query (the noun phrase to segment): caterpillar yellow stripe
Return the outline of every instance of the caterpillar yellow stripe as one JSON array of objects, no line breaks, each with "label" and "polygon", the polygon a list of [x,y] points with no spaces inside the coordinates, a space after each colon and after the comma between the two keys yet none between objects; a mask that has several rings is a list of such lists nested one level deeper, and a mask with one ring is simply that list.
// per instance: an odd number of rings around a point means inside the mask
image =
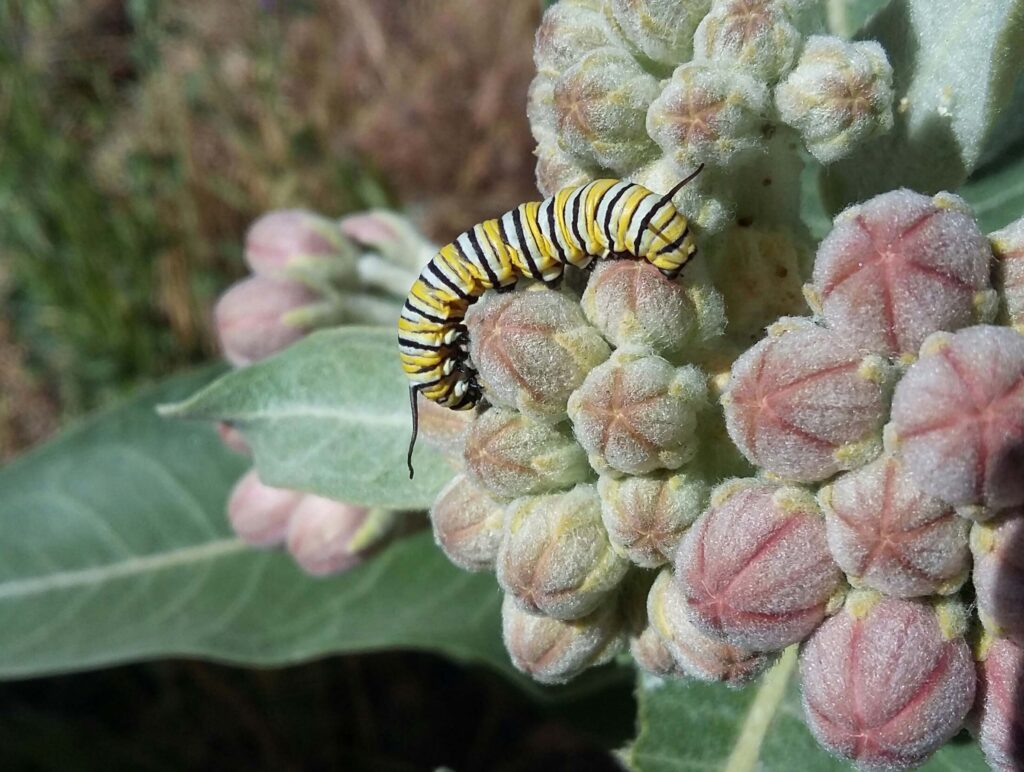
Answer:
[{"label": "caterpillar yellow stripe", "polygon": [[412,287],[397,323],[402,366],[409,378],[413,426],[407,461],[412,478],[412,455],[418,429],[417,393],[453,410],[472,409],[483,397],[475,369],[468,358],[468,337],[463,321],[467,308],[487,290],[510,291],[522,276],[553,285],[560,281],[566,264],[588,269],[595,259],[645,259],[669,278],[675,278],[697,251],[686,219],[670,201],[677,191],[700,172],[703,165],[663,196],[640,185],[612,179],[600,179],[578,187],[565,188],[543,201],[525,203],[497,218],[477,224],[444,247],[427,264]]}]

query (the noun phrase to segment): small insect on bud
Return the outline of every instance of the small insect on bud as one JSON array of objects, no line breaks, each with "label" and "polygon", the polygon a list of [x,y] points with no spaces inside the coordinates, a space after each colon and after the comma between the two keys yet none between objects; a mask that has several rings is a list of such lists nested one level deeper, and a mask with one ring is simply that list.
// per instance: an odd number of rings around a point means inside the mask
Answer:
[{"label": "small insect on bud", "polygon": [[316,300],[314,294],[304,286],[290,281],[279,281],[261,276],[253,276],[231,286],[219,299],[214,310],[217,335],[226,359],[238,368],[266,358],[283,349],[303,336],[305,331],[284,321],[285,315]]},{"label": "small insect on bud", "polygon": [[497,579],[503,590],[513,596],[522,609],[560,619],[578,619],[590,613],[609,598],[626,574],[629,563],[612,549],[601,521],[599,497],[593,485],[581,485],[565,493],[523,498],[511,503],[506,512],[503,537],[497,560]]},{"label": "small insect on bud", "polygon": [[920,360],[911,367],[896,387],[892,407],[892,436],[913,482],[923,491],[960,507],[976,507],[972,512],[961,511],[980,520],[1000,509],[1024,504],[1024,372],[1024,336],[1006,327],[976,326],[951,334],[937,333],[924,343]]},{"label": "small insect on bud", "polygon": [[698,630],[690,620],[685,599],[673,580],[671,570],[662,569],[648,595],[647,609],[651,627],[669,653],[678,672],[703,681],[720,682],[736,687],[744,685],[764,672],[774,659],[772,655],[750,651],[725,643]]},{"label": "small insect on bud", "polygon": [[967,615],[948,604],[937,608],[924,602],[884,598],[868,591],[852,595],[841,612],[825,622],[804,646],[800,660],[805,714],[812,733],[826,749],[864,769],[905,769],[922,763],[960,729],[974,699],[976,678],[970,650],[961,634]]},{"label": "small insect on bud", "polygon": [[854,346],[891,356],[914,356],[926,336],[939,330],[955,330],[978,321],[990,320],[996,308],[995,296],[989,285],[991,250],[964,201],[946,192],[931,198],[905,189],[879,195],[863,204],[852,206],[837,216],[832,232],[820,243],[813,273],[813,288],[808,291],[827,323]]},{"label": "small insect on bud", "polygon": [[696,451],[696,414],[705,407],[706,389],[703,375],[693,366],[675,368],[662,358],[621,348],[605,363],[592,370],[580,388],[573,392],[568,407],[577,438],[589,454],[591,466],[602,473],[642,474],[661,469],[675,469],[690,460]]},{"label": "small insect on bud", "polygon": [[1019,331],[1024,332],[1024,217],[988,236],[996,259],[996,273],[1004,312],[1008,321]]},{"label": "small insect on bud", "polygon": [[514,411],[502,408],[493,408],[478,416],[472,425],[466,441],[464,457],[468,477],[494,496],[507,498],[567,488],[586,479],[591,473],[584,452],[564,427],[555,427],[540,423]]},{"label": "small insect on bud", "polygon": [[254,468],[238,480],[227,503],[227,515],[233,530],[243,541],[254,546],[275,546],[284,542],[291,516],[304,494],[293,490],[276,488],[264,485],[260,480]]},{"label": "small insect on bud", "polygon": [[354,260],[351,247],[346,241],[335,222],[312,212],[300,209],[272,211],[263,215],[252,224],[246,235],[244,255],[246,262],[254,274],[270,278],[283,279],[294,268],[320,262],[336,263],[340,266],[348,265],[350,271],[354,271]]},{"label": "small insect on bud", "polygon": [[776,89],[776,103],[782,120],[799,131],[809,151],[821,162],[827,164],[849,155],[855,147],[872,137],[890,131],[893,126],[893,73],[883,48],[875,41],[847,42],[833,36],[813,36],[808,39],[797,66]]},{"label": "small insect on bud", "polygon": [[725,325],[724,308],[720,294],[708,282],[696,282],[688,279],[668,280],[657,268],[645,261],[620,260],[602,263],[592,273],[582,300],[582,307],[588,319],[615,346],[645,349],[670,361],[679,362],[722,334]]},{"label": "small insect on bud", "polygon": [[577,302],[561,292],[543,287],[504,294],[491,293],[470,307],[466,320],[470,336],[470,354],[492,403],[515,408],[535,419],[553,423],[565,419],[569,394],[580,385],[590,370],[608,358],[611,349],[596,330],[588,324]]},{"label": "small insect on bud", "polygon": [[625,647],[624,630],[613,602],[603,604],[592,613],[580,619],[565,621],[526,612],[509,596],[505,596],[502,606],[502,629],[505,646],[516,668],[541,683],[555,684],[564,683],[579,675],[583,670],[606,663]]},{"label": "small insect on bud", "polygon": [[983,642],[980,661],[978,665],[977,738],[989,765],[994,769],[1007,771],[1024,769],[1024,736],[1021,729],[1024,718],[1024,664],[1024,649],[1018,644],[1006,639],[989,639]]},{"label": "small insect on bud", "polygon": [[436,542],[454,564],[469,571],[492,570],[501,540],[504,517],[504,506],[493,499],[461,474],[455,476],[438,495],[429,513]]},{"label": "small insect on bud", "polygon": [[995,635],[1010,637],[1020,645],[1024,645],[1024,562],[1020,559],[1024,551],[1024,508],[1016,508],[1008,511],[995,520],[984,524],[975,524],[971,530],[970,545],[974,558],[973,579],[979,616],[985,627]]},{"label": "small insect on bud", "polygon": [[737,480],[724,483],[713,493],[711,506],[684,536],[675,559],[675,574],[692,622],[702,631],[731,644],[752,650],[775,651],[806,638],[823,619],[841,586],[842,574],[828,550],[823,519],[812,495],[803,489],[779,486],[755,480]]},{"label": "small insect on bud", "polygon": [[694,32],[711,5],[711,0],[616,0],[611,0],[605,5],[606,13],[610,15],[619,32],[635,51],[642,56],[663,67],[671,67],[692,58]]},{"label": "small insect on bud", "polygon": [[664,472],[645,477],[633,476],[619,479],[603,475],[597,484],[601,500],[603,521],[614,548],[639,567],[652,568],[668,562],[672,557],[684,532],[703,510],[709,493],[708,485],[700,478],[690,473],[683,471],[675,473]]},{"label": "small insect on bud", "polygon": [[358,507],[307,493],[294,510],[287,534],[287,549],[302,569],[313,576],[326,576],[344,572],[362,563],[373,548],[379,546],[391,532],[393,524],[392,513]]},{"label": "small insect on bud", "polygon": [[647,131],[664,152],[680,166],[687,167],[702,162],[722,166],[764,149],[761,132],[768,106],[768,91],[761,82],[739,70],[690,62],[677,68],[665,88],[650,106],[647,115]]},{"label": "small insect on bud", "polygon": [[774,83],[785,75],[795,62],[802,38],[801,34],[792,23],[783,4],[774,0],[714,0],[710,11],[697,28],[694,38],[694,60],[699,62],[710,61],[729,67],[741,67],[767,83]]},{"label": "small insect on bud", "polygon": [[898,459],[886,456],[862,468],[842,475],[819,492],[819,500],[825,513],[829,546],[837,562],[856,585],[870,587],[891,596],[908,597],[952,593],[964,583],[969,570],[968,521],[956,515],[951,506],[918,490],[909,479]]},{"label": "small insect on bud", "polygon": [[580,61],[564,72],[555,85],[554,96],[559,140],[563,149],[582,163],[596,165],[622,174],[657,156],[657,148],[646,133],[645,123],[648,107],[660,91],[657,79],[645,71],[625,51],[608,46],[590,52]]},{"label": "small insect on bud", "polygon": [[889,369],[878,356],[865,356],[841,334],[798,319],[771,327],[769,336],[743,354],[733,365],[731,378],[722,399],[730,437],[750,462],[787,479],[805,482],[822,480],[841,470],[859,466],[880,449],[880,431],[887,414]]},{"label": "small insect on bud", "polygon": [[545,12],[536,34],[534,49],[534,60],[538,73],[546,77],[556,78],[592,50],[613,45],[612,33],[601,10],[601,3],[594,0],[563,0],[550,6]]}]

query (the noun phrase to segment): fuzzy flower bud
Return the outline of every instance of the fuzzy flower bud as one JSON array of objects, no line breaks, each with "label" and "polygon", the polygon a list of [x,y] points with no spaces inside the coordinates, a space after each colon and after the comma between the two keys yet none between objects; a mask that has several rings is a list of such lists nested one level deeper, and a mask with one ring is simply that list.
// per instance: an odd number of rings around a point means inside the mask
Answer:
[{"label": "fuzzy flower bud", "polygon": [[711,6],[711,0],[609,0],[605,7],[623,38],[642,56],[660,65],[670,67],[692,58],[694,33],[699,23]]},{"label": "fuzzy flower bud", "polygon": [[455,476],[438,495],[430,511],[430,517],[436,542],[452,562],[462,568],[471,571],[492,570],[501,540],[505,506],[497,502],[461,474]]},{"label": "fuzzy flower bud", "polygon": [[970,538],[971,550],[974,556],[973,580],[980,619],[988,630],[997,635],[1011,638],[1019,645],[1024,645],[1024,556],[1024,508],[1016,508],[1009,511],[996,520],[985,524],[974,524]]},{"label": "fuzzy flower bud", "polygon": [[547,77],[557,77],[585,56],[587,52],[614,44],[610,29],[601,10],[601,3],[590,0],[561,0],[547,9],[537,30],[534,48],[534,60],[538,73]]},{"label": "fuzzy flower bud", "polygon": [[922,602],[884,598],[868,591],[853,594],[842,611],[824,623],[804,646],[800,661],[804,707],[808,725],[817,740],[831,752],[856,764],[860,769],[903,769],[921,764],[960,729],[974,698],[976,677],[970,651],[962,636],[967,619],[963,609],[948,602],[937,608]]},{"label": "fuzzy flower bud", "polygon": [[684,532],[703,511],[709,492],[707,484],[691,473],[682,471],[675,473],[661,473],[650,476],[617,478],[602,475],[598,483],[598,491],[601,498],[602,517],[613,547],[636,565],[646,568],[653,568],[670,561]]},{"label": "fuzzy flower bud", "polygon": [[822,480],[841,470],[859,466],[876,453],[880,445],[880,430],[887,414],[888,372],[884,362],[874,355],[865,357],[840,334],[799,320],[774,325],[766,338],[743,354],[734,364],[726,393],[722,397],[730,437],[752,463],[787,479],[805,482]]},{"label": "fuzzy flower bud", "polygon": [[1020,687],[1024,682],[1024,648],[1007,639],[987,639],[982,646],[981,660],[978,665],[977,737],[987,762],[993,769],[1008,772],[1024,768],[1024,690]]},{"label": "fuzzy flower bud", "polygon": [[[342,233],[389,263],[419,271],[436,252],[436,246],[426,239],[408,218],[387,210],[370,210],[343,217],[337,225]],[[364,279],[373,280],[373,276],[366,276],[367,271],[366,258],[363,258],[360,271]]]},{"label": "fuzzy flower bud", "polygon": [[855,147],[873,136],[889,132],[893,126],[893,73],[883,48],[875,41],[849,42],[830,36],[812,36],[807,42],[797,66],[776,89],[776,103],[782,120],[799,131],[809,151],[821,162],[827,164],[849,155]]},{"label": "fuzzy flower bud", "polygon": [[918,490],[908,478],[898,459],[886,456],[858,470],[842,475],[819,492],[819,500],[825,513],[829,546],[837,562],[856,585],[870,587],[891,596],[908,597],[953,593],[963,584],[969,570],[968,522],[955,514],[951,506]]},{"label": "fuzzy flower bud", "polygon": [[629,650],[637,666],[644,671],[657,676],[674,678],[687,676],[686,672],[678,665],[671,652],[653,627],[648,624],[640,634],[630,640]]},{"label": "fuzzy flower bud", "polygon": [[593,271],[582,299],[582,307],[589,321],[616,347],[642,348],[671,361],[679,361],[722,334],[725,325],[724,310],[720,294],[708,283],[691,281],[686,277],[673,281],[668,279],[649,262],[637,260],[619,260],[602,263]]},{"label": "fuzzy flower bud", "polygon": [[226,358],[235,366],[244,366],[268,357],[286,347],[303,336],[305,330],[285,321],[286,315],[314,301],[315,297],[311,291],[302,285],[288,281],[279,281],[262,276],[253,276],[234,284],[219,299],[214,310],[215,325],[220,344]]},{"label": "fuzzy flower bud", "polygon": [[[690,223],[697,227],[705,234],[718,233],[732,221],[734,213],[732,204],[717,194],[716,189],[706,181],[713,177],[715,170],[711,167],[676,193],[672,200],[678,211],[685,215]],[[642,185],[655,192],[665,193],[672,189],[678,182],[693,171],[693,167],[681,167],[672,158],[661,156],[656,160],[634,171],[627,179]],[[686,275],[691,275],[696,266],[686,268]],[[702,255],[701,259],[706,261],[706,256]]]},{"label": "fuzzy flower bud", "polygon": [[940,330],[952,330],[993,318],[997,299],[989,286],[990,247],[964,201],[945,192],[931,198],[905,189],[876,196],[867,202],[849,208],[836,217],[833,230],[819,245],[809,296],[828,324],[855,346],[891,356],[914,355],[927,335]]},{"label": "fuzzy flower bud", "polygon": [[561,292],[542,288],[501,294],[491,293],[472,306],[465,320],[470,334],[470,353],[489,398],[494,404],[513,407],[538,420],[555,423],[566,418],[566,406],[570,393],[580,385],[590,370],[608,358],[611,350],[597,331],[588,324],[577,302]]},{"label": "fuzzy flower bud", "polygon": [[773,651],[804,639],[821,622],[840,587],[842,575],[828,549],[823,518],[811,494],[799,488],[783,487],[755,480],[738,480],[725,483],[714,492],[710,508],[684,536],[675,561],[675,574],[692,622],[702,631],[731,644],[752,650]]},{"label": "fuzzy flower bud", "polygon": [[671,571],[665,568],[658,575],[648,595],[647,610],[651,627],[673,660],[676,669],[684,674],[702,681],[723,682],[732,687],[742,686],[760,675],[773,661],[773,655],[750,651],[725,643],[698,630],[690,620],[685,600],[673,581]]},{"label": "fuzzy flower bud", "polygon": [[583,163],[594,164],[622,174],[655,156],[657,149],[646,133],[645,120],[648,107],[660,91],[658,81],[639,66],[631,56],[617,48],[607,47],[592,51],[563,74],[556,83],[554,95],[559,140],[562,148]]},{"label": "fuzzy flower bud", "polygon": [[693,167],[702,162],[724,166],[745,155],[763,149],[761,131],[767,109],[768,91],[762,83],[742,71],[690,62],[677,68],[667,85],[650,107],[647,114],[647,131],[668,157],[682,167]]},{"label": "fuzzy flower bud", "polygon": [[253,223],[246,234],[244,254],[245,260],[254,274],[270,278],[283,278],[293,269],[317,263],[329,263],[354,275],[355,266],[353,250],[333,221],[309,211],[298,209],[273,211],[263,215]]},{"label": "fuzzy flower bud", "polygon": [[987,511],[962,512],[981,519],[1002,508],[1024,505],[1024,336],[1006,327],[976,326],[953,334],[937,333],[924,342],[920,360],[911,367],[896,388],[893,400],[891,436],[914,483],[923,491],[958,506],[985,507]]},{"label": "fuzzy flower bud", "polygon": [[428,399],[421,394],[418,397],[419,431],[420,441],[443,453],[452,465],[460,468],[463,464],[466,440],[470,429],[474,422],[475,416],[472,411],[454,411]]},{"label": "fuzzy flower bud", "polygon": [[472,425],[466,440],[464,457],[468,478],[496,497],[508,498],[566,488],[586,479],[590,474],[585,454],[565,429],[542,424],[512,410],[494,407],[479,415]]},{"label": "fuzzy flower bud", "polygon": [[580,619],[608,600],[627,572],[629,563],[612,549],[601,521],[599,497],[593,485],[581,485],[565,493],[519,499],[510,504],[506,513],[503,538],[497,560],[497,579],[503,590],[513,596],[520,607],[532,613],[543,614],[560,619]]},{"label": "fuzzy flower bud", "polygon": [[349,570],[364,561],[368,552],[390,534],[393,522],[390,513],[358,507],[307,493],[293,511],[287,534],[287,548],[300,567],[312,576],[328,576]]},{"label": "fuzzy flower bud", "polygon": [[1003,229],[989,235],[989,239],[996,258],[996,271],[1004,311],[1009,322],[1020,331],[1024,333],[1024,217]]},{"label": "fuzzy flower bud", "polygon": [[614,603],[604,604],[589,615],[580,619],[565,621],[526,612],[507,594],[502,605],[502,629],[504,643],[516,668],[541,683],[556,684],[567,682],[588,668],[598,666],[611,660],[625,645],[624,631]]},{"label": "fuzzy flower bud", "polygon": [[587,183],[599,174],[582,167],[578,162],[559,147],[555,141],[540,143],[535,152],[537,156],[536,179],[538,190],[545,196],[551,196],[564,187],[576,187]]},{"label": "fuzzy flower bud", "polygon": [[641,474],[664,468],[675,469],[688,461],[696,451],[695,435],[697,414],[705,405],[706,393],[704,379],[699,370],[693,366],[674,368],[662,358],[621,348],[606,362],[591,371],[582,385],[570,398],[568,408],[577,439],[589,455],[591,467],[602,473]]},{"label": "fuzzy flower bud", "polygon": [[303,497],[302,493],[296,491],[271,487],[263,484],[254,469],[248,472],[238,481],[233,489],[227,504],[227,515],[233,530],[242,540],[251,545],[261,547],[278,545],[284,542],[289,522],[293,512]]},{"label": "fuzzy flower bud", "polygon": [[700,23],[694,35],[694,60],[699,62],[710,61],[728,67],[741,67],[765,82],[774,83],[787,73],[796,59],[802,37],[790,20],[783,4],[774,0],[714,0],[710,13]]}]

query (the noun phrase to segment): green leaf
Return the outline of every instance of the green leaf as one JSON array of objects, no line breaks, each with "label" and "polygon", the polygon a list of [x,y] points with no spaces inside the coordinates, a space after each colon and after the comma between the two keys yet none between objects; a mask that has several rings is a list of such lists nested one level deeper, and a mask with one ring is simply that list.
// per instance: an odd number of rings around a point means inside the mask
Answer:
[{"label": "green leaf", "polygon": [[411,428],[408,382],[400,367],[394,332],[378,328],[345,327],[312,334],[269,359],[243,369],[232,371],[184,402],[161,409],[166,416],[223,420],[239,428],[252,448],[261,480],[270,485],[307,491],[346,502],[395,509],[427,508],[453,472],[440,455],[421,444],[415,457],[416,475],[410,482],[405,460]]},{"label": "green leaf", "polygon": [[890,0],[827,0],[826,9],[829,30],[834,34],[848,39],[864,26],[867,21],[876,14],[887,4]]},{"label": "green leaf", "polygon": [[[797,675],[797,653],[794,647],[785,652],[777,665],[756,684],[745,689],[733,690],[722,685],[663,679],[641,676],[638,683],[638,734],[634,744],[622,752],[622,758],[634,772],[703,772],[707,770],[782,772],[826,772],[852,769],[850,765],[831,756],[819,746],[804,724]],[[928,771],[984,772],[988,768],[977,746],[958,738],[939,751],[922,769]]]},{"label": "green leaf", "polygon": [[877,39],[885,48],[895,72],[896,124],[892,133],[862,147],[850,157],[827,168],[824,177],[826,200],[833,211],[876,194],[902,186],[928,193],[958,188],[979,161],[1001,111],[1012,99],[1014,85],[1024,63],[1024,0],[966,0],[954,3],[937,3],[932,0],[895,0],[872,19],[860,37]]},{"label": "green leaf", "polygon": [[0,471],[0,677],[21,677],[75,670],[146,658],[185,655],[264,665],[297,662],[330,653],[411,646],[513,672],[500,640],[499,593],[493,576],[466,573],[450,565],[425,532],[402,540],[359,568],[332,579],[315,580],[302,573],[284,552],[252,550],[232,535],[224,517],[225,498],[246,463],[224,449],[211,426],[160,420],[153,406],[191,393],[211,376],[207,373],[180,378],[86,423]]},{"label": "green leaf", "polygon": [[995,166],[991,173],[970,181],[958,191],[971,205],[983,231],[988,233],[1001,228],[1024,215],[1024,153],[1014,159],[1005,161]]}]

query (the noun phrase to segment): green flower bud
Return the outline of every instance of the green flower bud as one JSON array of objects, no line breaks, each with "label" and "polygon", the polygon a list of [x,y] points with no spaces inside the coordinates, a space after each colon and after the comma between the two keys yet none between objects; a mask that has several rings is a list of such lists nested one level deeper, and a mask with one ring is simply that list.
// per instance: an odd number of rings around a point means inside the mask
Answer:
[{"label": "green flower bud", "polygon": [[660,469],[675,469],[692,458],[697,448],[695,436],[697,413],[706,406],[706,389],[703,374],[694,366],[675,368],[662,358],[621,348],[606,362],[591,371],[580,388],[569,399],[569,413],[578,441],[588,451],[591,467],[602,473],[642,474]]},{"label": "green flower bud", "polygon": [[514,597],[519,606],[530,613],[543,614],[560,619],[578,619],[591,613],[601,604],[607,602],[626,574],[629,563],[613,550],[601,521],[600,500],[593,485],[580,485],[568,492],[523,498],[513,501],[507,509],[503,537],[496,564],[498,581],[504,591]]},{"label": "green flower bud", "polygon": [[542,424],[512,410],[493,408],[478,416],[471,427],[466,440],[464,458],[468,477],[494,496],[508,498],[567,488],[591,475],[584,452],[564,428]]},{"label": "green flower bud", "polygon": [[543,74],[538,74],[531,82],[527,95],[527,116],[534,138],[542,145],[554,146],[557,141],[557,117],[554,98],[554,88],[555,82],[553,78]]},{"label": "green flower bud", "polygon": [[996,258],[996,268],[995,272],[1004,316],[1019,332],[1024,332],[1024,218],[1021,218],[1001,230],[988,235]]},{"label": "green flower bud", "polygon": [[454,477],[438,495],[430,511],[430,517],[436,542],[453,563],[469,571],[488,570],[493,568],[502,536],[502,529],[504,518],[504,505],[497,502],[463,475],[459,474]]},{"label": "green flower bud", "polygon": [[575,187],[580,186],[601,175],[599,171],[586,169],[558,146],[557,139],[540,143],[535,151],[537,157],[536,172],[537,189],[545,196],[551,196],[564,187]]},{"label": "green flower bud", "polygon": [[694,60],[700,62],[707,61],[719,63],[727,67],[745,69],[755,76],[769,83],[775,83],[788,72],[795,61],[802,38],[796,27],[792,24],[784,4],[773,0],[715,0],[709,13],[698,26],[694,38]]},{"label": "green flower bud", "polygon": [[544,76],[557,77],[592,50],[615,44],[612,33],[601,10],[602,3],[597,0],[562,0],[547,9],[537,31],[534,49],[534,59],[538,73]]},{"label": "green flower bud", "polygon": [[782,120],[799,131],[809,151],[821,162],[827,164],[849,155],[857,145],[876,135],[889,132],[893,126],[893,73],[883,48],[874,40],[851,43],[835,37],[813,36],[808,41],[797,66],[776,89],[776,103]]},{"label": "green flower bud", "polygon": [[616,28],[633,49],[643,57],[659,65],[671,67],[692,58],[694,32],[711,5],[711,0],[610,0],[605,5],[605,11],[611,18]]},{"label": "green flower bud", "polygon": [[764,149],[762,130],[768,103],[768,92],[762,82],[739,70],[690,62],[677,68],[665,88],[649,107],[646,124],[648,133],[667,155],[682,167],[693,167],[702,162],[724,166],[739,158]]}]

